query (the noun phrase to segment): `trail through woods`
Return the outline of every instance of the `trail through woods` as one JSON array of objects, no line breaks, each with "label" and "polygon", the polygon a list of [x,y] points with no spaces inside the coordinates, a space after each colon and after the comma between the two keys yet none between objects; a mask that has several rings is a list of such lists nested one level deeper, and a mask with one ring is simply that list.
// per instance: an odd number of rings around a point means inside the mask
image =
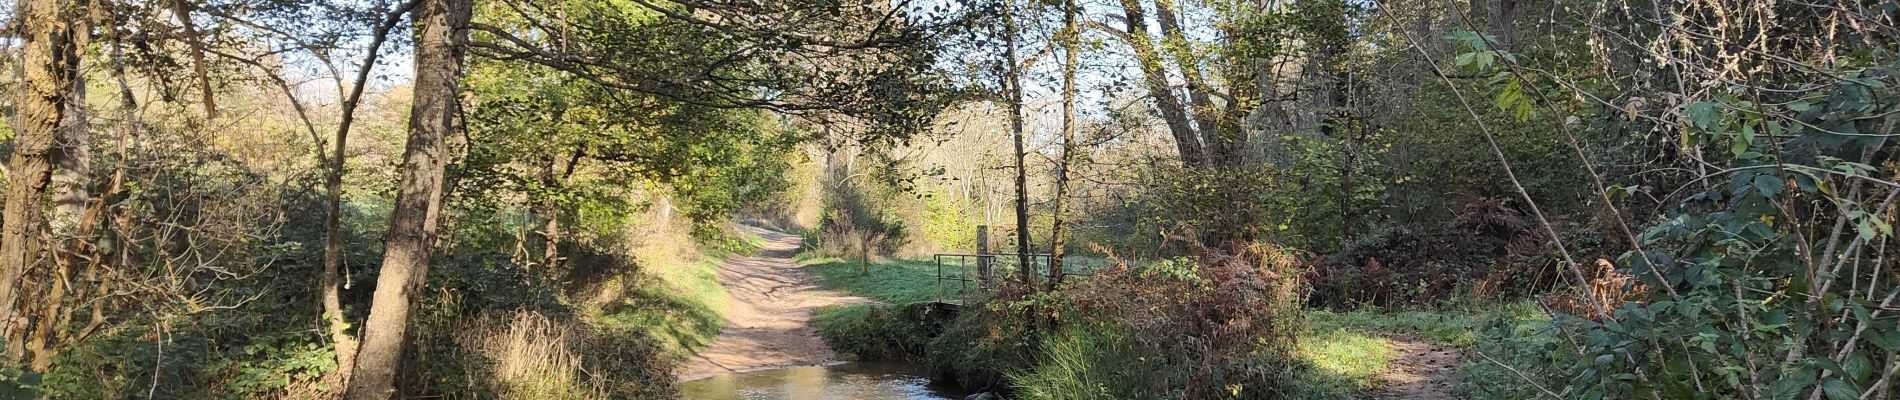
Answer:
[{"label": "trail through woods", "polygon": [[1394,358],[1380,377],[1385,385],[1373,398],[1399,400],[1448,400],[1457,398],[1450,391],[1458,384],[1458,354],[1456,350],[1439,346],[1431,340],[1411,335],[1396,335],[1388,335],[1389,345],[1395,353]]},{"label": "trail through woods", "polygon": [[726,322],[720,334],[711,345],[688,360],[677,375],[682,382],[721,374],[779,367],[821,365],[836,362],[836,355],[824,342],[813,324],[813,314],[818,308],[831,305],[864,303],[870,300],[822,288],[819,278],[801,269],[791,258],[803,241],[799,236],[742,225],[741,230],[761,237],[767,242],[757,255],[733,257],[720,264],[717,279],[730,292],[731,300],[722,312]]}]

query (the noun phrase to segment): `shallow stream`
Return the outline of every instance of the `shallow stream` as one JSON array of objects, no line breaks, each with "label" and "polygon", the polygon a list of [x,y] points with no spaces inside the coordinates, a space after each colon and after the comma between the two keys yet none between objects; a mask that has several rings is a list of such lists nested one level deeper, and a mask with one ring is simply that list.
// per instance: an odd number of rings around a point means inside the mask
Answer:
[{"label": "shallow stream", "polygon": [[681,393],[684,399],[705,400],[778,400],[782,399],[843,400],[961,400],[966,393],[953,385],[933,382],[922,368],[913,365],[892,363],[845,363],[829,366],[797,367],[744,372],[715,376],[681,383]]}]

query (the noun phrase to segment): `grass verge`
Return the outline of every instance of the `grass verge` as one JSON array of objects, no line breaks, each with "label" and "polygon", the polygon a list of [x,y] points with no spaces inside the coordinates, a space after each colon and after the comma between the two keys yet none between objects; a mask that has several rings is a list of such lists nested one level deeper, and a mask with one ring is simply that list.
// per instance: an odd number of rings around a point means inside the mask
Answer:
[{"label": "grass verge", "polygon": [[936,300],[937,293],[937,276],[935,263],[927,259],[898,259],[873,262],[869,266],[869,274],[865,274],[856,260],[833,257],[800,259],[801,267],[820,276],[829,288],[891,304],[904,304]]},{"label": "grass verge", "polygon": [[589,321],[605,329],[627,329],[651,340],[665,352],[680,357],[685,357],[710,344],[719,333],[724,321],[719,312],[729,300],[729,295],[716,279],[718,259],[703,259],[684,263],[668,268],[660,268],[654,272],[622,277],[608,283],[610,290],[621,293],[620,297],[590,309]]},{"label": "grass verge", "polygon": [[1285,389],[1291,399],[1351,399],[1364,392],[1375,388],[1380,384],[1378,375],[1396,356],[1386,338],[1368,332],[1340,327],[1311,330],[1301,337],[1296,348],[1296,356],[1301,363]]},{"label": "grass verge", "polygon": [[[1351,399],[1380,386],[1378,375],[1396,357],[1383,334],[1398,333],[1416,334],[1444,346],[1493,354],[1521,355],[1534,352],[1544,343],[1556,340],[1539,327],[1548,326],[1549,319],[1534,305],[1527,303],[1507,303],[1433,311],[1401,311],[1393,312],[1364,310],[1344,312],[1309,310],[1305,316],[1307,327],[1298,347],[1298,355],[1303,364],[1288,388],[1289,397],[1297,399]],[[1520,391],[1499,389],[1522,386],[1509,372],[1488,363],[1465,360],[1458,368],[1466,383],[1454,393],[1473,399],[1517,399]]]},{"label": "grass verge", "polygon": [[599,328],[631,330],[652,341],[664,352],[678,358],[690,356],[707,346],[719,335],[725,321],[720,313],[730,300],[730,295],[717,279],[718,266],[728,258],[757,251],[764,243],[763,239],[751,234],[729,238],[715,249],[699,254],[676,255],[652,250],[640,258],[649,262],[637,272],[617,277],[607,283],[600,298],[594,301],[597,306],[588,308],[589,319]]},{"label": "grass verge", "polygon": [[932,334],[927,327],[904,316],[905,305],[934,300],[937,294],[935,264],[927,260],[889,260],[872,263],[867,275],[856,261],[832,257],[801,259],[801,267],[820,276],[829,288],[879,301],[885,304],[865,304],[825,307],[816,312],[815,321],[821,335],[844,359],[867,360],[899,360],[914,359],[922,354],[924,344],[928,342]]}]

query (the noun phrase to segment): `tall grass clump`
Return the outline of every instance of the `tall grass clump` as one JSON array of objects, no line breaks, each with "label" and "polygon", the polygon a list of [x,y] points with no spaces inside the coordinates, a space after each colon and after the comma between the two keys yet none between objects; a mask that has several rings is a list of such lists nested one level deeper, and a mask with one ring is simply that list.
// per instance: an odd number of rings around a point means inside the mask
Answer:
[{"label": "tall grass clump", "polygon": [[599,399],[606,398],[602,385],[584,374],[578,350],[569,335],[569,329],[536,312],[520,310],[504,320],[482,319],[464,333],[464,343],[492,361],[492,374],[485,379],[501,398],[536,399]]},{"label": "tall grass clump", "polygon": [[1007,376],[1020,397],[1032,399],[1160,398],[1164,398],[1163,388],[1148,384],[1148,374],[1160,367],[1159,359],[1142,356],[1129,351],[1127,337],[1121,332],[1072,328],[1045,338],[1041,345],[1041,353],[1034,368],[1013,372]]},{"label": "tall grass clump", "polygon": [[638,332],[601,325],[569,314],[524,308],[512,312],[475,314],[450,318],[424,318],[423,323],[433,328],[415,338],[419,348],[406,358],[407,381],[412,382],[418,392],[455,393],[448,398],[575,399],[664,398],[676,395],[672,372],[677,360]]}]

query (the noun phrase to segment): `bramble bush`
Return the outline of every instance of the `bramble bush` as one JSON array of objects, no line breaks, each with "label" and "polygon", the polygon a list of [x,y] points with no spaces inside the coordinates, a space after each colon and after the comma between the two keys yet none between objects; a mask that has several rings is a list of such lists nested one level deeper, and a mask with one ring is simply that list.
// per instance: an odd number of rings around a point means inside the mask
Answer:
[{"label": "bramble bush", "polygon": [[[1800,33],[1828,30],[1827,19],[1799,17],[1809,5],[1769,5],[1711,1],[1674,7],[1692,23],[1681,29],[1653,33],[1668,66],[1682,68],[1677,78],[1726,83],[1672,91],[1625,93],[1627,104],[1607,104],[1587,119],[1612,132],[1657,132],[1689,158],[1678,160],[1686,166],[1661,165],[1687,175],[1672,182],[1642,181],[1607,188],[1619,196],[1642,196],[1664,203],[1660,218],[1644,222],[1615,264],[1634,280],[1625,286],[1633,298],[1620,302],[1589,285],[1575,285],[1595,312],[1558,314],[1546,329],[1554,339],[1498,350],[1496,365],[1522,369],[1516,395],[1567,398],[1629,398],[1862,399],[1891,397],[1900,359],[1900,322],[1893,318],[1900,287],[1890,255],[1897,197],[1893,137],[1900,124],[1899,56],[1888,47],[1841,53]],[[1564,79],[1535,74],[1513,78],[1519,67],[1509,53],[1487,49],[1481,35],[1464,35],[1477,53],[1503,57],[1459,57],[1460,62],[1498,72],[1498,104],[1520,106],[1520,118],[1530,117],[1533,105],[1551,106],[1539,90],[1566,91],[1577,86],[1535,86],[1519,82]],[[1706,31],[1727,29],[1737,23],[1739,38],[1771,32],[1789,39],[1767,44],[1766,52],[1735,56],[1722,68],[1704,68],[1712,48],[1694,44]],[[1746,23],[1701,5],[1767,7],[1776,12]],[[1850,39],[1892,44],[1892,31],[1859,31]],[[1489,335],[1501,341],[1522,333],[1523,326],[1498,326]],[[1669,101],[1662,107],[1645,106],[1645,101]],[[1631,143],[1654,139],[1638,134]]]}]

